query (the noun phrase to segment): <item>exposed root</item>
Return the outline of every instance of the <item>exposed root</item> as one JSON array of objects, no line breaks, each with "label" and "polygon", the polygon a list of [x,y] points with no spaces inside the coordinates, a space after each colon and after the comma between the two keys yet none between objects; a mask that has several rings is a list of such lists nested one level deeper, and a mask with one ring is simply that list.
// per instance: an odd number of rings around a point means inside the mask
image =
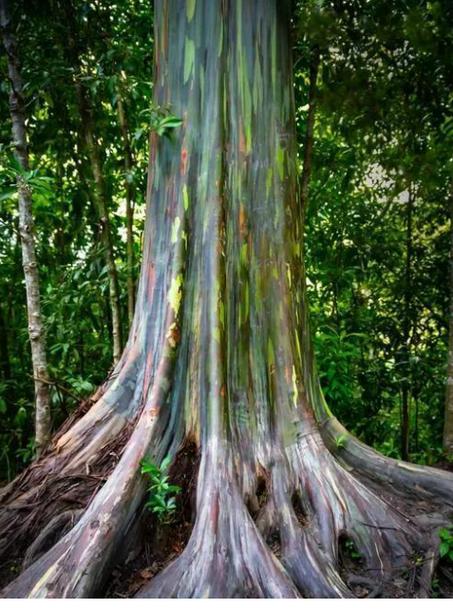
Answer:
[{"label": "exposed root", "polygon": [[[182,487],[174,529],[162,537],[152,521],[138,536],[132,534],[133,526],[142,521],[143,480],[138,476],[139,454],[136,443],[130,444],[119,466],[74,526],[81,513],[70,509],[54,517],[30,547],[24,562],[25,571],[3,594],[11,595],[82,596],[100,592],[111,563],[105,561],[105,554],[115,547],[111,539],[145,538],[145,543],[133,553],[123,553],[125,568],[114,568],[125,579],[122,595],[133,595],[142,584],[138,597],[372,597],[389,594],[395,582],[400,582],[399,590],[410,596],[427,595],[436,563],[436,537],[428,528],[421,533],[417,525],[368,488],[355,476],[343,468],[325,448],[317,431],[304,436],[268,469],[258,468],[255,494],[244,496],[238,484],[238,473],[226,449],[217,450],[209,443],[199,467],[199,453],[194,442],[187,441],[176,454],[170,472],[172,482]],[[194,491],[197,484],[197,516],[187,546],[185,541],[194,512]],[[346,546],[357,559],[357,565],[345,556]],[[69,572],[72,562],[77,563],[77,572],[72,576]],[[174,535],[180,523],[183,534]],[[118,594],[109,586],[109,594]],[[40,580],[39,589],[33,584]]]},{"label": "exposed root", "polygon": [[[96,392],[90,400],[83,402],[61,427],[42,456],[34,462],[19,476],[0,491],[0,564],[5,558],[22,561],[30,544],[52,518],[68,510],[86,508],[115,467],[133,431],[139,405],[138,400],[142,386],[138,382],[136,390],[131,391],[131,375],[137,375],[136,369],[140,361],[139,354],[126,350],[117,369],[111,376]],[[125,411],[127,418],[120,410],[127,401],[128,407]],[[8,580],[8,575],[2,575],[2,580]],[[131,395],[136,398],[131,402]]]},{"label": "exposed root", "polygon": [[83,511],[81,510],[69,510],[61,513],[52,518],[33,542],[27,549],[22,566],[23,570],[27,569],[29,566],[53,546],[64,535],[73,527],[80,517]]},{"label": "exposed root", "polygon": [[112,569],[112,575],[105,593],[106,597],[132,597],[152,578],[161,571],[172,561],[178,557],[186,547],[192,531],[195,514],[195,499],[196,486],[199,464],[199,456],[197,448],[193,441],[187,441],[177,453],[170,470],[170,483],[179,486],[181,490],[177,497],[177,507],[176,512],[169,523],[159,523],[149,511],[145,510],[139,522],[139,533],[136,537],[136,546]]},{"label": "exposed root", "polygon": [[[407,589],[412,596],[428,595],[426,586],[432,572],[430,563],[435,543],[425,531],[424,548],[420,549],[420,532],[415,524],[395,510],[348,472],[325,450],[319,434],[313,432],[291,450],[288,460],[291,465],[289,469],[274,464],[270,489],[265,479],[260,479],[254,502],[244,500],[238,492],[233,471],[223,463],[223,468],[211,466],[209,476],[203,476],[199,491],[198,516],[189,544],[180,557],[158,575],[139,593],[139,597],[213,597],[302,595],[312,597],[375,597],[388,590],[396,573],[404,571],[408,575]],[[360,570],[341,570],[340,547],[343,539],[348,539],[360,559]],[[256,521],[259,532],[250,524],[250,518]],[[288,576],[296,587],[290,587]],[[413,561],[415,551],[419,560]],[[206,459],[204,469],[210,460]]]},{"label": "exposed root", "polygon": [[[386,457],[361,442],[349,433],[335,417],[328,416],[320,427],[322,437],[329,450],[347,470],[391,488],[395,487],[400,491],[418,498],[427,498],[434,503],[441,503],[453,513],[453,473],[436,468],[416,465]],[[337,443],[337,438],[342,438],[342,444]]]},{"label": "exposed root", "polygon": [[181,555],[139,592],[138,597],[298,597],[299,593],[282,566],[270,551],[257,529],[249,514],[235,482],[231,462],[223,451],[216,455],[211,447],[202,459],[198,490],[197,518],[189,543]]},{"label": "exposed root", "polygon": [[[274,490],[274,516],[280,520],[280,529],[287,534],[283,538],[283,562],[304,595],[320,597],[348,596],[347,586],[339,572],[339,544],[344,536],[352,541],[363,560],[367,571],[374,579],[382,582],[392,577],[395,569],[406,567],[410,564],[409,558],[415,548],[419,547],[420,533],[415,524],[398,513],[381,498],[366,488],[358,479],[342,468],[325,449],[319,434],[315,432],[304,437],[290,453],[289,460],[297,477],[295,484],[304,500],[303,513],[309,516],[309,524],[305,521],[301,524],[290,498],[290,480],[282,484],[285,478],[277,475]],[[313,569],[314,562],[325,576],[314,578]],[[426,594],[424,584],[419,582],[420,594]],[[433,550],[426,546],[423,553],[428,554]]]},{"label": "exposed root", "polygon": [[69,511],[84,510],[116,466],[134,427],[130,423],[115,437],[102,446],[91,463],[70,471],[64,467],[68,462],[68,456],[63,454],[60,460],[58,455],[48,453],[32,465],[4,491],[1,499],[3,507],[0,511],[0,557],[24,557],[30,544],[40,533],[52,519]]},{"label": "exposed root", "polygon": [[151,389],[148,400],[134,429],[121,458],[109,478],[95,496],[78,522],[58,543],[27,569],[2,592],[7,597],[85,597],[98,593],[104,585],[114,560],[115,554],[122,542],[127,539],[127,535],[134,527],[141,512],[144,489],[143,479],[140,475],[140,464],[150,445],[160,405],[166,400],[168,389],[167,376],[173,363],[166,348],[162,354],[156,376],[157,378]]},{"label": "exposed root", "polygon": [[383,591],[383,585],[381,582],[377,582],[373,579],[362,576],[358,576],[353,574],[348,576],[346,580],[348,585],[354,592],[356,597],[360,597],[375,598],[380,596]]},{"label": "exposed root", "polygon": [[[399,513],[342,467],[325,449],[319,433],[315,432],[307,436],[289,451],[287,458],[269,469],[270,477],[257,478],[257,492],[251,497],[243,498],[236,483],[237,474],[227,459],[213,458],[210,449],[202,464],[202,475],[199,480],[197,519],[189,543],[181,555],[138,593],[140,597],[271,597],[291,596],[324,597],[375,597],[390,589],[390,584],[397,573],[407,573],[409,579],[406,588],[412,596],[426,595],[432,569],[430,562],[435,544],[426,530],[424,537],[424,547],[420,549],[420,531],[412,521]],[[360,561],[360,567],[345,566],[341,556],[342,543],[346,538]]]}]

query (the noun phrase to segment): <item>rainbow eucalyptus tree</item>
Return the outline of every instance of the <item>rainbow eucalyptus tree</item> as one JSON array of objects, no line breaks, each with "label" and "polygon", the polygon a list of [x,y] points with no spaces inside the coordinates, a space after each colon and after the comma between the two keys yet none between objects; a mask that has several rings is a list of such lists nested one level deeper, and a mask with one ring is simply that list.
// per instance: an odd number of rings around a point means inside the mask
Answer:
[{"label": "rainbow eucalyptus tree", "polygon": [[[26,568],[2,592],[10,596],[88,596],[102,593],[120,552],[135,545],[146,489],[139,465],[145,456],[158,463],[167,455],[181,468],[178,456],[189,446],[197,472],[195,516],[190,538],[183,552],[140,591],[139,596],[236,597],[354,596],[339,572],[339,538],[351,538],[377,581],[392,575],[392,569],[407,565],[412,552],[425,555],[418,581],[421,593],[426,593],[435,563],[433,523],[409,518],[381,497],[387,487],[399,490],[413,505],[419,497],[429,506],[435,498],[451,510],[453,503],[453,475],[384,458],[348,434],[331,414],[320,392],[310,345],[301,248],[302,231],[298,192],[288,2],[280,0],[155,0],[155,102],[184,119],[173,139],[152,139],[144,254],[134,320],[123,356],[87,411],[86,406],[58,433],[47,453],[2,493],[2,555],[27,554]],[[268,537],[279,537],[280,551],[275,555]]]}]

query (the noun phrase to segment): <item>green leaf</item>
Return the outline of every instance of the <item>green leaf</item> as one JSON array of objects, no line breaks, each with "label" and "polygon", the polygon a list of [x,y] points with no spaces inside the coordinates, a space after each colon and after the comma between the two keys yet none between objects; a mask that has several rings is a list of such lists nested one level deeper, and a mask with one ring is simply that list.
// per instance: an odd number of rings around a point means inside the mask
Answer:
[{"label": "green leaf", "polygon": [[450,538],[451,534],[451,530],[447,528],[441,528],[439,531],[439,537],[442,539],[446,539]]},{"label": "green leaf", "polygon": [[167,455],[162,461],[160,470],[163,472],[167,471],[171,463],[171,461],[172,459],[170,455]]},{"label": "green leaf", "polygon": [[448,543],[446,542],[442,542],[439,547],[439,553],[440,557],[444,557],[445,556],[449,553],[450,549],[450,547]]},{"label": "green leaf", "polygon": [[15,187],[10,187],[8,188],[2,188],[2,192],[0,194],[0,201],[8,200],[17,198],[18,193],[17,192],[17,188]]}]

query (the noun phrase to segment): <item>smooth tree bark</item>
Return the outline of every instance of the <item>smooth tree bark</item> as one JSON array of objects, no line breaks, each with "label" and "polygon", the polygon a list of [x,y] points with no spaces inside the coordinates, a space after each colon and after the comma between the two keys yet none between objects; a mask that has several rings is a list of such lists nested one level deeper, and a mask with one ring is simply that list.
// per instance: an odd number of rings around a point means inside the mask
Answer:
[{"label": "smooth tree bark", "polygon": [[[51,415],[49,397],[49,385],[44,324],[41,310],[39,276],[38,264],[36,254],[32,202],[32,193],[24,175],[17,175],[17,182],[19,218],[19,229],[26,294],[28,327],[31,350],[35,398],[35,445],[38,456],[48,443],[51,435]],[[12,136],[16,159],[24,173],[29,171],[29,160],[22,81],[16,41],[11,28],[11,18],[7,0],[0,0],[0,24],[3,43],[6,53],[10,86],[9,104],[12,123]]]},{"label": "smooth tree bark", "polygon": [[[137,545],[146,491],[139,463],[146,457],[158,464],[169,455],[176,470],[182,467],[179,456],[190,446],[197,474],[193,529],[188,543],[179,556],[140,590],[139,597],[354,597],[340,573],[339,542],[346,536],[352,539],[376,582],[394,579],[394,570],[410,567],[414,551],[423,565],[416,579],[419,595],[426,594],[436,562],[437,548],[434,515],[427,514],[422,521],[403,514],[404,497],[412,508],[421,497],[430,511],[436,500],[444,511],[453,509],[453,474],[384,458],[347,433],[332,415],[323,398],[316,373],[310,341],[301,244],[302,228],[296,167],[296,147],[290,47],[290,3],[284,0],[155,0],[155,105],[167,107],[184,122],[172,139],[152,137],[144,252],[134,320],[122,358],[87,410],[87,405],[59,432],[47,454],[2,491],[0,555],[23,556],[33,539],[33,553],[28,553],[25,569],[3,590],[3,596],[79,597],[103,594],[114,563]],[[397,507],[383,497],[389,488],[402,494]],[[45,528],[54,538],[45,545],[41,532]]]},{"label": "smooth tree bark", "polygon": [[450,216],[450,241],[449,264],[449,276],[448,280],[449,290],[449,323],[448,346],[447,377],[446,388],[445,413],[443,439],[443,444],[444,452],[449,456],[453,456],[453,187],[451,187],[450,192],[449,206]]}]

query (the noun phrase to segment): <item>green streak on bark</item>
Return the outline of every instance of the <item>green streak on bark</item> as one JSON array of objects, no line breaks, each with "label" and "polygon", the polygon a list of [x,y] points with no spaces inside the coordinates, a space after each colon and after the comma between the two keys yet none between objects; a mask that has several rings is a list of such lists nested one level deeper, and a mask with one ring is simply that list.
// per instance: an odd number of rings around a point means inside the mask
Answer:
[{"label": "green streak on bark", "polygon": [[186,10],[187,18],[188,22],[191,22],[194,16],[196,3],[196,0],[187,0]]},{"label": "green streak on bark", "polygon": [[185,211],[187,211],[189,208],[189,197],[187,187],[187,185],[183,185],[183,203]]},{"label": "green streak on bark", "polygon": [[188,81],[193,69],[195,53],[195,45],[194,41],[186,37],[185,41],[184,60],[184,84]]}]

